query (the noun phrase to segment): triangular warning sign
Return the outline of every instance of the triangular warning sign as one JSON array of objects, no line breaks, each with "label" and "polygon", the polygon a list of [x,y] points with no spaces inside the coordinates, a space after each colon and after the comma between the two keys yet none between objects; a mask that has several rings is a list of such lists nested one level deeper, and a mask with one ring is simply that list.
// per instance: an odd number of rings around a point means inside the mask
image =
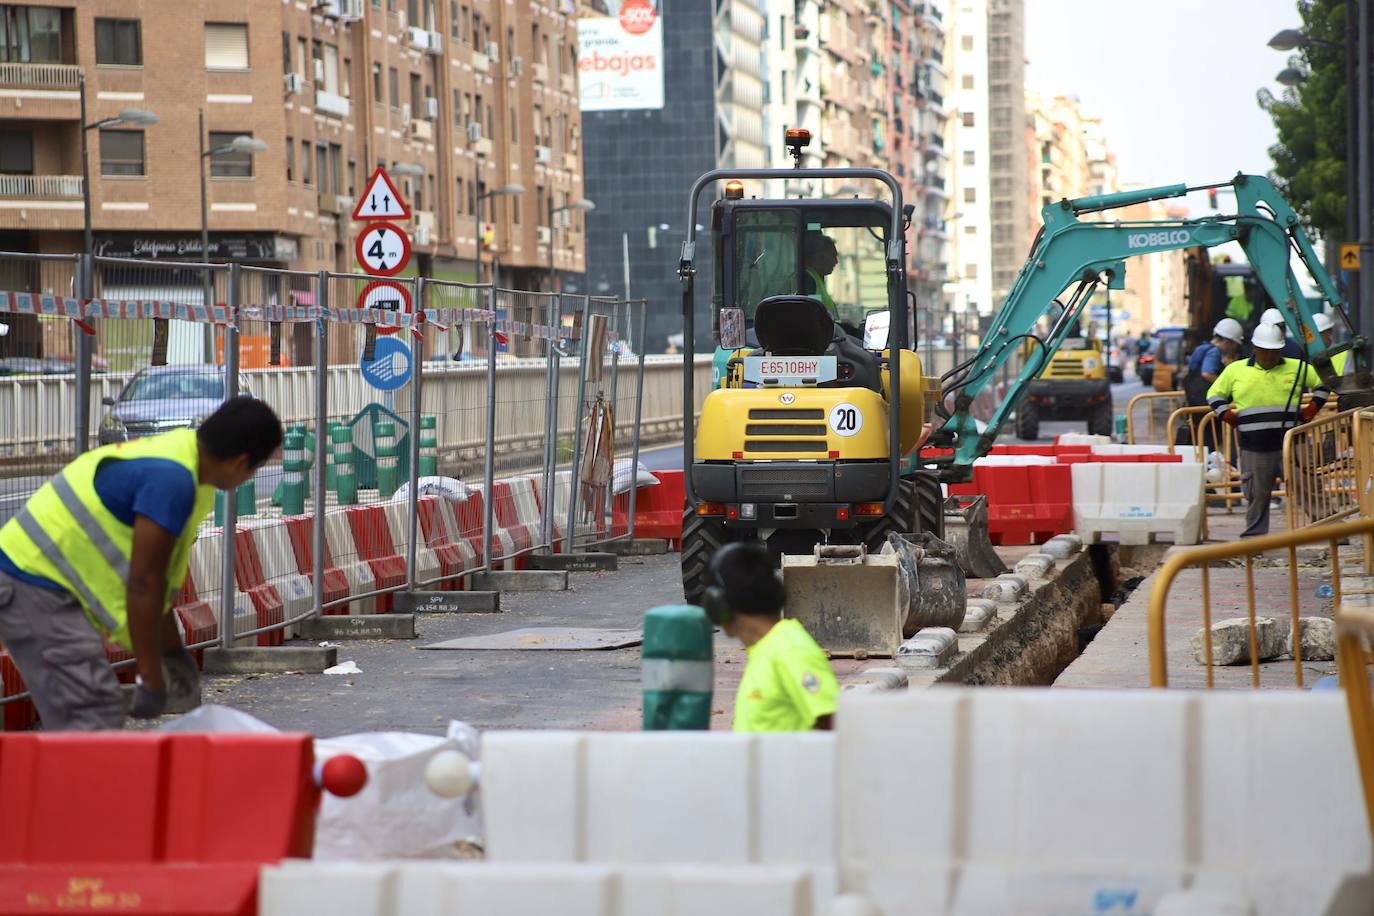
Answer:
[{"label": "triangular warning sign", "polygon": [[411,212],[383,167],[378,167],[370,178],[364,193],[358,200],[352,214],[353,220],[378,220],[411,219]]}]

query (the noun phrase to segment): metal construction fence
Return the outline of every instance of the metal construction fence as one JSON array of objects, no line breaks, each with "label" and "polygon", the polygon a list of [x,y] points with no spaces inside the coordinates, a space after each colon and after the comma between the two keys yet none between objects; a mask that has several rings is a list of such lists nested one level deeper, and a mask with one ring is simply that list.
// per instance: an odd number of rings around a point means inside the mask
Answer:
[{"label": "metal construction fence", "polygon": [[[356,308],[373,276],[207,264],[0,252],[0,525],[53,474],[84,449],[197,424],[226,398],[245,391],[273,406],[288,431],[282,452],[231,498],[222,495],[203,529],[177,609],[189,646],[278,642],[307,616],[389,609],[394,592],[419,587],[456,588],[477,572],[520,565],[526,555],[634,537],[635,467],[642,443],[681,436],[681,356],[643,356],[646,301],[521,291],[423,278],[389,278],[412,309]],[[696,363],[701,397],[709,390],[710,356]]]}]

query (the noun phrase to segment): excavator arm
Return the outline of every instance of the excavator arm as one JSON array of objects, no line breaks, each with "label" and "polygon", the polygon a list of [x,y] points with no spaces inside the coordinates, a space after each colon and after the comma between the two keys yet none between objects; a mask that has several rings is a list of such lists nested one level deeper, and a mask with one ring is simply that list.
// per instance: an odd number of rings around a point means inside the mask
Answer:
[{"label": "excavator arm", "polygon": [[[1141,255],[1238,241],[1270,297],[1283,314],[1290,334],[1303,344],[1307,359],[1326,383],[1352,406],[1374,402],[1374,380],[1364,362],[1364,339],[1356,337],[1328,348],[1317,333],[1311,310],[1290,267],[1290,252],[1297,253],[1340,321],[1346,318],[1341,297],[1320,263],[1294,211],[1265,177],[1239,174],[1229,184],[1235,189],[1237,213],[1196,219],[1155,221],[1087,221],[1079,218],[1146,201],[1181,197],[1190,191],[1223,185],[1208,185],[1192,188],[1182,184],[1060,201],[1042,208],[1043,226],[1022,269],[977,351],[942,377],[938,424],[928,444],[954,449],[952,455],[920,463],[938,465],[947,480],[968,479],[974,459],[987,453],[1029,384],[1062,343],[1103,278],[1112,289],[1124,286],[1125,259]],[[969,410],[976,397],[994,381],[1028,338],[1039,343],[1015,376],[984,430],[980,433]],[[1352,349],[1355,373],[1338,378],[1331,369],[1331,356]],[[1043,338],[1035,333],[1038,322],[1056,305],[1063,309]]]}]

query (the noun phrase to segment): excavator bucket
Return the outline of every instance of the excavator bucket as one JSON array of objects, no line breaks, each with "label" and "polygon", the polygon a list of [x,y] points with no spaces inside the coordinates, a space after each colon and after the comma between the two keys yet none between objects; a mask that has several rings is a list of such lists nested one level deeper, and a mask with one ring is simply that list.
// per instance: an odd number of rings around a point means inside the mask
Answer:
[{"label": "excavator bucket", "polygon": [[992,578],[1006,572],[1006,568],[990,542],[988,530],[988,511],[986,495],[972,496],[951,496],[946,499],[943,508],[945,540],[953,547],[959,565],[969,578]]},{"label": "excavator bucket", "polygon": [[812,555],[783,555],[782,572],[787,597],[785,615],[799,620],[828,655],[861,658],[872,656],[895,656],[901,643],[908,600],[907,578],[897,553],[869,554],[863,545],[816,545]]},{"label": "excavator bucket", "polygon": [[965,576],[954,547],[931,533],[904,534],[890,533],[881,555],[896,554],[902,568],[906,594],[902,632],[904,637],[909,638],[925,627],[949,627],[957,631],[963,622],[966,610],[966,591]]}]

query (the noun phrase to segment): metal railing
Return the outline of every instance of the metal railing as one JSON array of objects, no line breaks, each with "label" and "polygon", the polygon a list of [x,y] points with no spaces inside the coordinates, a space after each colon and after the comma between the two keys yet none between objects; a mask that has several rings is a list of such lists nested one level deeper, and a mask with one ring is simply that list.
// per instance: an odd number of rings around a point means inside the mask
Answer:
[{"label": "metal railing", "polygon": [[[1166,623],[1170,590],[1178,577],[1185,569],[1196,567],[1200,570],[1201,616],[1207,688],[1215,687],[1211,570],[1214,563],[1242,559],[1245,567],[1248,652],[1252,687],[1259,688],[1261,658],[1255,580],[1255,558],[1269,551],[1286,551],[1287,557],[1290,641],[1293,646],[1294,686],[1303,687],[1302,653],[1297,547],[1323,543],[1330,547],[1330,588],[1333,607],[1340,607],[1342,600],[1340,543],[1347,538],[1362,537],[1365,549],[1367,572],[1372,569],[1366,560],[1374,549],[1374,517],[1357,520],[1288,531],[1229,542],[1206,545],[1181,551],[1168,559],[1156,573],[1148,604],[1148,638],[1151,686],[1163,688],[1169,684],[1166,636]],[[1274,595],[1266,594],[1266,600],[1272,602]]]},{"label": "metal railing", "polygon": [[5,85],[52,89],[63,89],[78,90],[81,68],[76,65],[58,64],[13,63],[0,63],[0,85]]},{"label": "metal railing", "polygon": [[83,182],[81,176],[61,175],[0,175],[0,197],[81,198]]},{"label": "metal railing", "polygon": [[1161,420],[1167,420],[1168,415],[1178,407],[1184,406],[1185,394],[1181,391],[1168,391],[1166,392],[1147,392],[1134,396],[1128,404],[1126,412],[1127,442],[1133,445],[1142,440],[1137,439],[1139,428],[1135,421],[1137,406],[1143,403],[1145,407],[1146,436],[1150,442],[1156,441],[1157,428]]},{"label": "metal railing", "polygon": [[[1166,426],[1166,440],[1170,454],[1177,453],[1178,448],[1192,446],[1196,461],[1205,464],[1207,504],[1222,503],[1229,514],[1243,498],[1242,473],[1240,469],[1239,437],[1233,427],[1220,421],[1215,412],[1209,406],[1181,407],[1170,414]],[[1179,434],[1184,429],[1188,430],[1189,443],[1179,443]],[[1206,516],[1204,515],[1204,538],[1206,535]]]},{"label": "metal railing", "polygon": [[1374,642],[1374,607],[1338,604],[1335,615],[1338,673],[1345,694],[1370,830],[1374,835],[1374,697],[1371,693],[1368,646]]},{"label": "metal railing", "polygon": [[1286,431],[1283,444],[1283,482],[1289,530],[1343,519],[1359,513],[1361,492],[1357,454],[1374,449],[1374,412],[1352,409],[1336,413],[1319,415],[1312,421]]}]

